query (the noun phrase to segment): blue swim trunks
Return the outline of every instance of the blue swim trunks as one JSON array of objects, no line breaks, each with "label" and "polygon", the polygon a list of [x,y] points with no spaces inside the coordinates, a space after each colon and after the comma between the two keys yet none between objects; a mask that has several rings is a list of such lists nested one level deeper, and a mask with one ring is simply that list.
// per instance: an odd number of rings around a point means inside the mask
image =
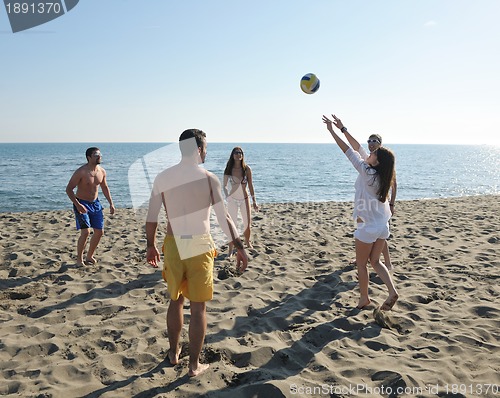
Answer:
[{"label": "blue swim trunks", "polygon": [[83,229],[87,229],[91,227],[95,229],[103,229],[104,225],[103,207],[98,199],[91,201],[82,200],[77,198],[80,203],[87,209],[87,213],[80,214],[77,210],[75,205],[73,205],[76,221],[76,226],[77,230]]}]

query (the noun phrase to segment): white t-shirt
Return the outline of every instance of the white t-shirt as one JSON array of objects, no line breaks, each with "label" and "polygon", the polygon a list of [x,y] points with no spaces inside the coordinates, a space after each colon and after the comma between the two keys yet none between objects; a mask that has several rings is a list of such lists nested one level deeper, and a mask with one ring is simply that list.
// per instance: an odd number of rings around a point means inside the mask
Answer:
[{"label": "white t-shirt", "polygon": [[358,177],[355,183],[355,196],[353,217],[355,221],[359,218],[366,224],[384,225],[389,221],[391,214],[388,201],[382,202],[379,201],[377,193],[379,186],[379,179],[376,171],[363,160],[363,155],[367,156],[366,152],[360,145],[360,153],[349,147],[345,154],[359,173]]}]

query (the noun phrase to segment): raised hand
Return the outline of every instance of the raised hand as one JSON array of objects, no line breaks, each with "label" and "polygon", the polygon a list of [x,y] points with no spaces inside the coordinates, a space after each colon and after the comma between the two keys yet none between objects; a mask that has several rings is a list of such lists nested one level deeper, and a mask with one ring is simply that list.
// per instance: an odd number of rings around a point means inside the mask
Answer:
[{"label": "raised hand", "polygon": [[332,122],[329,118],[324,115],[322,117],[323,124],[324,122],[327,126],[327,129],[331,132],[333,132]]},{"label": "raised hand", "polygon": [[344,126],[342,122],[339,118],[332,114],[333,119],[333,123],[338,129],[342,130],[342,129]]}]

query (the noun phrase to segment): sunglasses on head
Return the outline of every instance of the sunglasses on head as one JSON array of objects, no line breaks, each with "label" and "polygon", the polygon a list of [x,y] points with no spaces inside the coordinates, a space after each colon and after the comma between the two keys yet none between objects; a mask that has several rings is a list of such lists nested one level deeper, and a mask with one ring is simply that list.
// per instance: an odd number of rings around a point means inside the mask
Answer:
[{"label": "sunglasses on head", "polygon": [[92,156],[96,157],[100,157],[102,156],[101,152],[97,151],[95,152],[94,152]]},{"label": "sunglasses on head", "polygon": [[380,144],[380,141],[377,139],[368,139],[367,142],[369,144],[373,143],[377,143]]}]

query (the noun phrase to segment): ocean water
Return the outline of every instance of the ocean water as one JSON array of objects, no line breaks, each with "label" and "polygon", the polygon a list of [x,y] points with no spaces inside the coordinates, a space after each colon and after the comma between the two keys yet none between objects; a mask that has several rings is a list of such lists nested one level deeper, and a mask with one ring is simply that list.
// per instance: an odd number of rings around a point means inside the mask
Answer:
[{"label": "ocean water", "polygon": [[[354,196],[354,183],[357,173],[340,149],[334,144],[257,144],[209,143],[206,162],[203,167],[215,173],[221,178],[232,148],[238,144],[244,149],[246,162],[252,167],[256,194],[258,203],[326,201],[352,201]],[[397,200],[452,197],[488,194],[500,194],[500,146],[386,145],[395,152],[398,187]],[[72,174],[78,167],[86,162],[85,151],[89,144],[71,143],[0,144],[0,212],[32,211],[62,209],[71,209],[71,203],[64,191]],[[179,160],[178,145],[161,143],[96,143],[103,154],[102,165],[107,171],[108,184],[116,207],[137,207],[146,203],[152,180],[157,172]],[[107,202],[101,193],[101,200],[107,208]]]}]

